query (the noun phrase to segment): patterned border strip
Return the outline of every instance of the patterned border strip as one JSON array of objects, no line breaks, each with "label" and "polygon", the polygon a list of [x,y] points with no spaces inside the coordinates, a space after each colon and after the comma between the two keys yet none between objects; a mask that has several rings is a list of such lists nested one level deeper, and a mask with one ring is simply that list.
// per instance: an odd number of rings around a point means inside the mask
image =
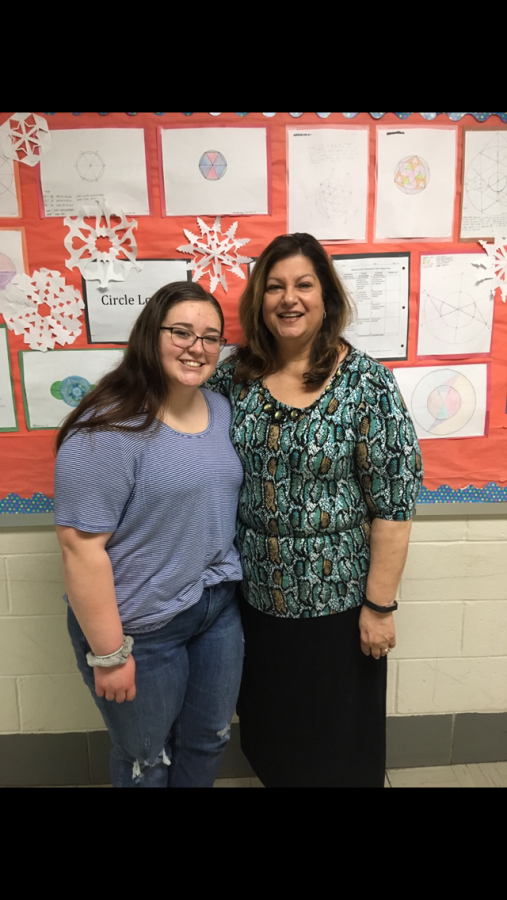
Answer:
[{"label": "patterned border strip", "polygon": [[[453,121],[458,121],[467,115],[473,115],[477,121],[482,122],[493,116],[498,116],[502,122],[507,123],[507,113],[503,112],[482,112],[460,113],[424,112],[418,114],[428,121],[434,119],[439,115],[446,115]],[[394,114],[401,119],[407,119],[416,113],[408,112],[399,112]],[[379,119],[387,114],[384,112],[373,112],[369,114],[375,119]],[[354,112],[341,114],[347,118],[355,118],[359,113]],[[332,113],[315,113],[321,118],[327,118]],[[249,114],[247,112],[235,113],[240,117],[244,117]],[[304,113],[290,113],[291,116],[297,118]],[[273,117],[277,113],[262,113],[267,117]],[[55,115],[55,112],[45,112],[44,114],[50,116]],[[188,116],[193,115],[193,112],[186,112],[181,115]],[[162,112],[156,112],[155,115],[162,116],[167,113]],[[139,113],[134,112],[130,112],[126,115],[134,116]],[[107,115],[110,113],[100,111],[99,115]],[[208,113],[213,116],[218,116],[222,113]],[[83,114],[80,112],[71,113],[77,116]]]},{"label": "patterned border strip", "polygon": [[0,500],[0,514],[29,514],[52,513],[54,510],[54,499],[41,493],[36,493],[30,498],[23,498],[16,494],[11,493],[4,498]]},{"label": "patterned border strip", "polygon": [[423,486],[419,495],[418,502],[420,504],[459,503],[495,503],[507,501],[507,487],[502,487],[492,482],[481,488],[477,488],[471,485],[461,489],[453,489],[446,485],[443,485],[433,491]]},{"label": "patterned border strip", "polygon": [[[477,488],[471,485],[461,489],[453,489],[446,485],[443,485],[433,491],[423,486],[418,499],[418,504],[463,503],[490,503],[507,502],[507,487],[501,487],[493,482],[482,488]],[[55,510],[53,498],[37,492],[30,498],[23,498],[16,494],[11,494],[0,500],[0,514],[22,514],[51,513]]]}]

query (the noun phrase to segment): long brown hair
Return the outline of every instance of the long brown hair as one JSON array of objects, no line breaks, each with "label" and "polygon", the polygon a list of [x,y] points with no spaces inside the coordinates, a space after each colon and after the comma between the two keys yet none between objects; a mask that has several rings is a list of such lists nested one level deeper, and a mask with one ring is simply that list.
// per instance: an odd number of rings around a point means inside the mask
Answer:
[{"label": "long brown hair", "polygon": [[[149,301],[134,324],[124,358],[118,367],[103,377],[92,391],[84,397],[79,406],[67,416],[57,436],[56,445],[57,451],[68,435],[80,429],[98,429],[113,428],[128,431],[143,431],[152,425],[168,395],[167,377],[161,363],[159,347],[160,328],[169,310],[178,303],[185,301],[205,301],[211,303],[219,316],[221,335],[224,329],[223,313],[217,301],[199,285],[188,282],[174,282],[159,289]],[[138,418],[138,422],[131,421]]]},{"label": "long brown hair", "polygon": [[341,335],[351,317],[352,307],[351,302],[331,260],[322,246],[313,236],[305,233],[296,233],[277,237],[265,249],[256,262],[247,286],[240,299],[239,316],[246,344],[236,351],[237,364],[234,379],[236,383],[262,378],[276,371],[276,343],[263,320],[262,309],[267,280],[271,270],[279,261],[296,256],[304,256],[311,261],[321,286],[326,316],[311,348],[309,368],[303,379],[308,387],[322,383],[331,373],[336,362],[336,352],[340,342],[345,343]]}]

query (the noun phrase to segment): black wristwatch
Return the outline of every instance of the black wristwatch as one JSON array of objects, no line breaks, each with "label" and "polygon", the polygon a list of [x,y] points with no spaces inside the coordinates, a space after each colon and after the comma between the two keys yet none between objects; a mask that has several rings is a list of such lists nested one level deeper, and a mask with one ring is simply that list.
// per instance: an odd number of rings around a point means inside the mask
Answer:
[{"label": "black wristwatch", "polygon": [[373,610],[380,613],[390,613],[395,611],[399,607],[396,600],[392,605],[388,606],[380,606],[365,598],[363,602],[364,605]]}]

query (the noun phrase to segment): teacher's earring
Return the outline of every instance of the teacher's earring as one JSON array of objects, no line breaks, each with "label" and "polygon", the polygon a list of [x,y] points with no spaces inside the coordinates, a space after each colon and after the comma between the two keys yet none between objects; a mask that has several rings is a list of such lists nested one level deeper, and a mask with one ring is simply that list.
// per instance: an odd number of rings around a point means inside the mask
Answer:
[{"label": "teacher's earring", "polygon": [[323,319],[325,319],[327,314],[325,310],[324,309]]}]

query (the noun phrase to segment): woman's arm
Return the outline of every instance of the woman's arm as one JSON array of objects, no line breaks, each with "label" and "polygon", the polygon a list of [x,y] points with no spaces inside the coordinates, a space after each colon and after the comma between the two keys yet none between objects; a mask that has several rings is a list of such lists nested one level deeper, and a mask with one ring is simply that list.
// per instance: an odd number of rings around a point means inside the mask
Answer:
[{"label": "woman's arm", "polygon": [[[70,604],[94,655],[104,656],[115,652],[121,648],[123,641],[123,631],[116,600],[112,567],[105,547],[111,533],[96,534],[85,532],[72,527],[56,526],[57,536],[62,550],[65,583]],[[96,694],[120,702],[135,699],[135,663],[131,654],[125,664],[111,667],[94,667]]]},{"label": "woman's arm", "polygon": [[[389,606],[394,603],[406,560],[412,520],[400,521],[393,521],[374,518],[371,526],[370,545],[370,566],[366,589],[366,598],[379,606]],[[363,605],[359,619],[361,648],[365,655],[372,655],[378,659],[386,648],[395,646],[395,631],[393,613],[378,613]]]}]

